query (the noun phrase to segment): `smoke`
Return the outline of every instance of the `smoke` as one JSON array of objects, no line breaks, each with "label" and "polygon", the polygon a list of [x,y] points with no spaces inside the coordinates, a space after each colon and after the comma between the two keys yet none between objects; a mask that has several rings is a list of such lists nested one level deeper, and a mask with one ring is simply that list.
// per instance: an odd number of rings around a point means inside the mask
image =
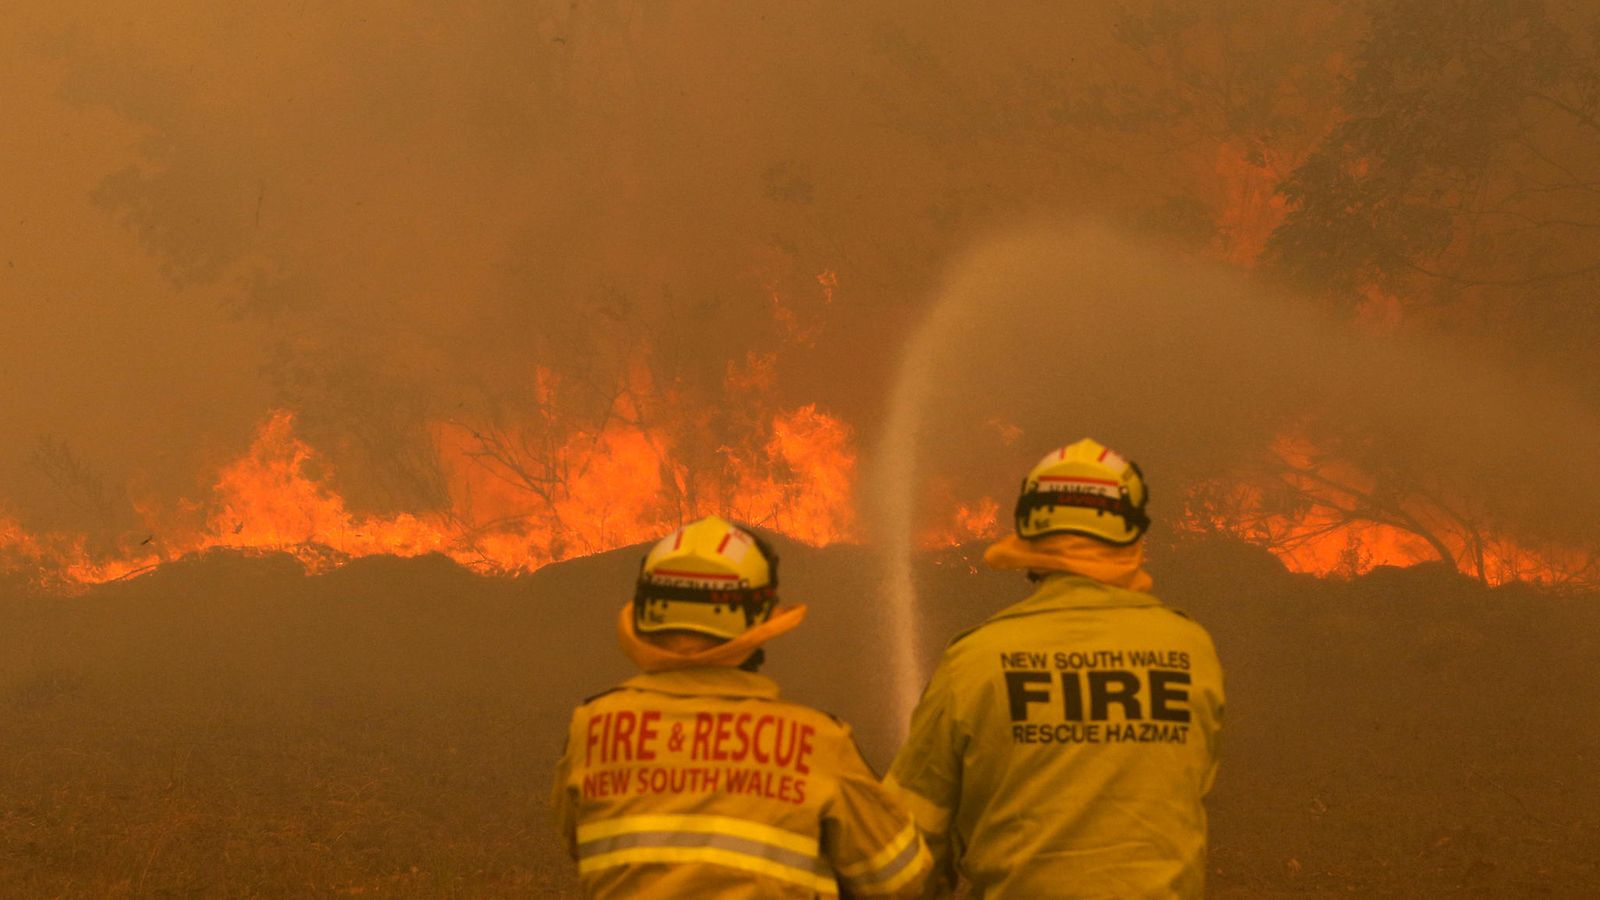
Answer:
[{"label": "smoke", "polygon": [[[1217,204],[1214,146],[1192,140],[1209,114],[1162,48],[1197,35],[1200,47],[1233,46],[1254,80],[1239,87],[1241,103],[1259,105],[1297,58],[1229,35],[1277,28],[1301,12],[1149,21],[1132,12],[1020,4],[998,11],[953,6],[935,17],[919,2],[803,5],[483,2],[445,12],[435,4],[305,4],[112,1],[9,5],[0,18],[8,117],[28,124],[0,142],[1,242],[0,475],[6,505],[38,526],[94,527],[30,461],[41,439],[68,446],[84,469],[138,501],[194,495],[275,406],[294,409],[307,439],[330,456],[351,502],[370,508],[427,506],[414,470],[429,420],[486,418],[527,409],[539,365],[597,386],[642,355],[659,383],[690,396],[717,398],[728,361],[775,351],[783,404],[817,403],[855,423],[878,414],[892,354],[949,250],[1029,209],[1098,208],[1201,243],[1216,239],[1204,211]],[[772,314],[774,293],[802,320],[794,329]],[[832,271],[839,289],[825,297],[815,277]]]},{"label": "smoke", "polygon": [[[1341,4],[1135,4],[1067,10],[1051,2],[928,12],[926,4],[480,3],[443,13],[435,4],[308,4],[109,1],[11,5],[0,17],[8,116],[25,124],[0,141],[0,248],[0,504],[31,527],[102,531],[131,527],[134,507],[196,497],[274,408],[294,409],[301,434],[329,459],[354,509],[424,509],[441,501],[428,459],[430,423],[514,420],[533,406],[537,370],[547,368],[591,392],[599,414],[618,373],[638,364],[690,406],[721,404],[729,363],[774,353],[776,404],[816,403],[871,437],[904,339],[922,320],[946,259],[983,236],[1041,214],[1088,213],[1196,252],[1246,260],[1260,244],[1273,181],[1326,131],[1342,59],[1360,24]],[[1159,489],[1226,462],[1267,435],[1300,403],[1357,411],[1377,429],[1410,436],[1416,419],[1445,447],[1389,442],[1456,477],[1552,477],[1507,466],[1464,467],[1486,432],[1507,448],[1566,424],[1587,435],[1588,415],[1555,407],[1531,432],[1497,420],[1479,428],[1465,385],[1479,385],[1487,408],[1527,407],[1467,361],[1431,365],[1433,349],[1374,351],[1263,299],[1249,316],[1207,303],[1134,298],[1105,283],[1065,331],[1014,324],[1014,347],[998,336],[961,361],[939,356],[925,441],[973,448],[944,460],[955,482],[1008,494],[1022,446],[1093,431],[1149,463]],[[1393,364],[1398,392],[1366,375]],[[1008,421],[1027,428],[1021,444],[1002,440]],[[1069,373],[1076,387],[1069,403],[1052,387]],[[936,393],[973,376],[971,395]],[[1012,373],[1004,393],[982,372]]]},{"label": "smoke", "polygon": [[1576,547],[1591,547],[1593,510],[1600,499],[1600,475],[1584,463],[1600,445],[1600,422],[1565,390],[1439,344],[1366,334],[1242,276],[1105,227],[1079,224],[1037,227],[985,243],[953,265],[928,318],[905,350],[873,478],[874,520],[891,557],[889,591],[899,609],[911,603],[910,553],[927,484],[944,482],[1009,500],[1022,473],[1051,448],[1092,435],[1141,463],[1152,489],[1155,529],[1172,529],[1185,489],[1213,477],[1245,474],[1282,432],[1292,428],[1350,453],[1397,486],[1476,512],[1490,525]]}]

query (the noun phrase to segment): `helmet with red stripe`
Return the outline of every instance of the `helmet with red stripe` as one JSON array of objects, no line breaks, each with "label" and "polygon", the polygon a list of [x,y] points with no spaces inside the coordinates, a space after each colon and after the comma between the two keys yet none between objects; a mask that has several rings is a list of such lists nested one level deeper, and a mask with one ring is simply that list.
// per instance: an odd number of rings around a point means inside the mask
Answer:
[{"label": "helmet with red stripe", "polygon": [[1139,540],[1150,524],[1145,508],[1149,494],[1138,465],[1092,439],[1086,438],[1047,454],[1024,478],[1015,512],[1017,535],[1027,539],[1060,533],[1079,534],[1117,545],[1127,545]]},{"label": "helmet with red stripe", "polygon": [[728,640],[769,618],[777,601],[777,554],[756,535],[714,515],[683,526],[654,545],[643,560],[633,604],[635,630],[641,634],[678,630],[695,632]]}]

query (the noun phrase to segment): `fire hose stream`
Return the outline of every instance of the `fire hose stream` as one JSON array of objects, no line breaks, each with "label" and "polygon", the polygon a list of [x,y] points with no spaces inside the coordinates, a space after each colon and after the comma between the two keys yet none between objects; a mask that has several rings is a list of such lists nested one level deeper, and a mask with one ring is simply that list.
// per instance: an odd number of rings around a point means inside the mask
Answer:
[{"label": "fire hose stream", "polygon": [[892,384],[887,414],[870,475],[872,527],[876,545],[883,549],[885,577],[879,593],[888,612],[893,641],[890,652],[894,719],[903,737],[926,676],[918,638],[917,597],[913,565],[917,519],[918,449],[924,442],[925,411],[940,354],[960,319],[961,294],[943,296],[906,346]]}]

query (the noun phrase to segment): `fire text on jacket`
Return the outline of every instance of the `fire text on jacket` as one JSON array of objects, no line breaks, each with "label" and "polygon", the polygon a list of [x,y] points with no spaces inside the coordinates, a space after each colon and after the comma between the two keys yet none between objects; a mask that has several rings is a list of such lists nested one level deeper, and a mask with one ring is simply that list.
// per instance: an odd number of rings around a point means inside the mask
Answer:
[{"label": "fire text on jacket", "polygon": [[1186,651],[1104,650],[1062,652],[1019,651],[999,654],[1014,743],[1034,744],[1109,743],[1181,743],[1186,741],[1191,720],[1189,659]]}]

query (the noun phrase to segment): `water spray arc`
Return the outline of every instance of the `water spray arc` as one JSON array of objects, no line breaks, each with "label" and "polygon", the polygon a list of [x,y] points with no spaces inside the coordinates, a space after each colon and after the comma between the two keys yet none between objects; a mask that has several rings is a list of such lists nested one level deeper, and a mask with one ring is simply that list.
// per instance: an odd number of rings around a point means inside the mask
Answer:
[{"label": "water spray arc", "polygon": [[[1292,463],[1301,472],[1334,472],[1345,447],[1421,498],[1445,496],[1453,507],[1481,510],[1484,533],[1506,537],[1506,569],[1558,581],[1593,557],[1592,511],[1600,486],[1595,468],[1570,464],[1600,445],[1600,420],[1578,396],[1534,372],[1489,364],[1474,352],[1422,334],[1370,334],[1257,278],[1149,238],[1093,222],[1044,222],[985,241],[951,263],[924,319],[907,341],[892,381],[884,424],[873,453],[866,496],[870,535],[882,554],[881,600],[891,629],[892,697],[903,728],[932,661],[919,644],[929,598],[918,596],[915,565],[929,484],[954,483],[992,493],[1032,453],[1088,435],[1133,454],[1156,479],[1158,528],[1206,522],[1185,517],[1185,490],[1246,482]],[[1001,421],[1025,439],[1013,450],[984,437],[985,423]],[[1285,453],[1310,422],[1329,448]],[[1284,534],[1317,528],[1318,521],[1284,518]],[[1513,497],[1492,486],[1519,484]]]},{"label": "water spray arc", "polygon": [[888,612],[890,630],[893,713],[900,735],[904,735],[926,676],[921,657],[918,606],[913,561],[917,550],[919,449],[927,438],[924,413],[937,373],[937,356],[957,318],[955,309],[964,295],[945,294],[906,346],[891,388],[888,411],[870,474],[870,493],[876,542],[882,549],[885,573],[879,594]]}]

